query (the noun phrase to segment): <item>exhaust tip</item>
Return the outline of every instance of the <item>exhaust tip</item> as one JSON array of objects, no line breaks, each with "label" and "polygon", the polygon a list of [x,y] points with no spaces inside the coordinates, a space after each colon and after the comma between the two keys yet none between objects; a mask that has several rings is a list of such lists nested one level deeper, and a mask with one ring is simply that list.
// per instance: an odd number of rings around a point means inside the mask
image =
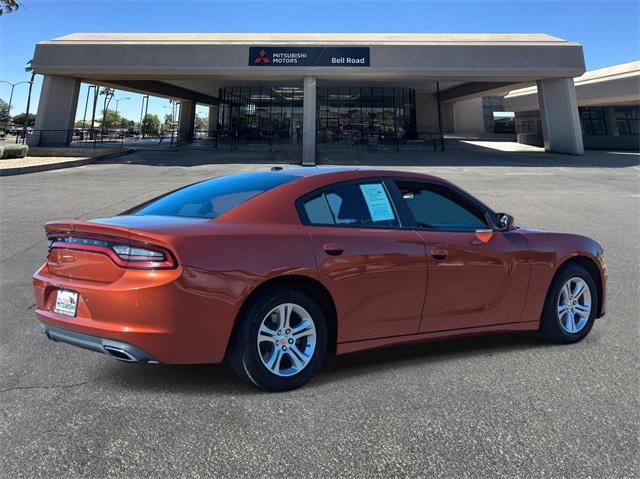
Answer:
[{"label": "exhaust tip", "polygon": [[104,349],[109,355],[118,360],[126,362],[137,362],[138,360],[131,354],[123,349],[110,346],[104,346]]}]

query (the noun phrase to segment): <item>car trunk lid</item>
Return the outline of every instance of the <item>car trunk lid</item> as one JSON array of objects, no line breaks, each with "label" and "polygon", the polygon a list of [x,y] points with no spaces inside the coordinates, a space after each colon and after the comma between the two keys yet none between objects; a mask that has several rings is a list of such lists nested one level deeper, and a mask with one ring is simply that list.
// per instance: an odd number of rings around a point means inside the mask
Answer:
[{"label": "car trunk lid", "polygon": [[[126,225],[110,225],[88,221],[57,221],[45,224],[45,229],[49,243],[49,253],[47,259],[47,265],[50,273],[67,278],[106,283],[114,282],[124,274],[127,268],[143,269],[170,268],[177,265],[175,252],[162,236],[134,230]],[[160,261],[166,256],[167,262]]]}]

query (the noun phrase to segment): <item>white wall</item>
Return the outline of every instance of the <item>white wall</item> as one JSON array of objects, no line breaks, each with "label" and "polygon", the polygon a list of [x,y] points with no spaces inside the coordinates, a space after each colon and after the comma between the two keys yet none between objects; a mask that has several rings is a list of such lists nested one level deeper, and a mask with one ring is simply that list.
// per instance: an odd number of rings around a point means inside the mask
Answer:
[{"label": "white wall", "polygon": [[482,97],[479,97],[454,103],[454,113],[455,133],[460,134],[485,134]]}]

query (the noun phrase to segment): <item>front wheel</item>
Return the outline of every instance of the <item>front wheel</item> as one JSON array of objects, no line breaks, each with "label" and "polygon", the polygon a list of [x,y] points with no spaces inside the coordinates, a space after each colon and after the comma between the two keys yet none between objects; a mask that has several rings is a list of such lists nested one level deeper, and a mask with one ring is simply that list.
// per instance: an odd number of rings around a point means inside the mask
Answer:
[{"label": "front wheel", "polygon": [[554,280],[547,296],[541,320],[540,332],[544,338],[552,342],[565,343],[573,343],[581,340],[589,333],[594,321],[598,306],[598,298],[596,286],[593,277],[585,268],[575,264],[571,264],[560,271]]},{"label": "front wheel", "polygon": [[306,383],[316,373],[324,358],[327,346],[327,333],[325,316],[323,311],[312,298],[300,291],[282,288],[268,291],[253,301],[239,318],[229,346],[228,359],[235,373],[246,382],[258,388],[273,391],[282,391],[296,388]]}]

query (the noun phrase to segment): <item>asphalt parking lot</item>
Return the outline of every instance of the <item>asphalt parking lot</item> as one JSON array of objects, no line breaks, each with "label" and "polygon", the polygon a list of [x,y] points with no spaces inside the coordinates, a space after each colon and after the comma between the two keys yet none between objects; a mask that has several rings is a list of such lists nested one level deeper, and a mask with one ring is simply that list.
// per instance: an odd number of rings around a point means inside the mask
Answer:
[{"label": "asphalt parking lot", "polygon": [[37,329],[30,275],[44,260],[47,248],[42,223],[52,219],[72,218],[85,219],[112,215],[163,192],[200,179],[229,172],[267,168],[269,164],[207,164],[198,160],[188,167],[179,166],[168,156],[137,153],[117,160],[76,168],[0,178],[1,241],[0,246],[1,303],[0,338],[0,477],[68,477],[388,477],[638,477],[639,379],[640,190],[638,156],[590,152],[585,158],[557,160],[544,155],[508,162],[437,162],[425,167],[408,160],[402,168],[428,172],[450,179],[497,209],[512,212],[518,224],[589,235],[604,245],[609,271],[608,311],[583,342],[570,346],[546,345],[534,333],[471,338],[372,351],[330,358],[315,379],[303,389],[281,394],[260,393],[238,382],[228,366],[142,366],[119,363],[105,356],[47,340]]}]

